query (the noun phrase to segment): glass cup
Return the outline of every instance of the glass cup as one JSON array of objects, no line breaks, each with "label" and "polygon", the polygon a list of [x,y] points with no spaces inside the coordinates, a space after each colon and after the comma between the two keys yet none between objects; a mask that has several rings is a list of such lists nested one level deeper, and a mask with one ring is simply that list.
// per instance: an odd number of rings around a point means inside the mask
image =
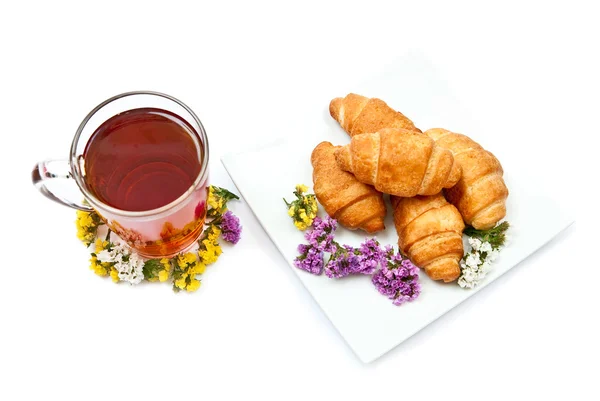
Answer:
[{"label": "glass cup", "polygon": [[[162,93],[147,91],[137,91],[120,94],[104,101],[92,110],[81,123],[72,141],[69,160],[48,160],[37,163],[32,172],[32,181],[42,194],[52,200],[75,209],[98,213],[111,230],[142,256],[150,258],[171,257],[192,247],[202,232],[206,215],[209,152],[207,135],[201,122],[192,110],[176,98]],[[94,133],[105,121],[118,114],[138,108],[158,108],[174,113],[186,121],[196,134],[190,133],[197,152],[200,165],[199,172],[192,185],[180,196],[172,202],[153,210],[139,211],[120,210],[101,201],[91,190],[86,182],[85,161],[85,150],[88,142]],[[69,194],[69,184],[74,181],[78,188],[75,194]]]}]

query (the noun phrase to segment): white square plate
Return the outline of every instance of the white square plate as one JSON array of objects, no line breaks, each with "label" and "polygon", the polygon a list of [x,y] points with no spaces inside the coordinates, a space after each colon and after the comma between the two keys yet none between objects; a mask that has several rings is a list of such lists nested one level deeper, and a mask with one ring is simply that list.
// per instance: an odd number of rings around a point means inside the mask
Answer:
[{"label": "white square plate", "polygon": [[[368,276],[355,276],[338,280],[328,279],[325,275],[315,276],[293,267],[292,263],[297,254],[297,245],[304,242],[302,233],[296,230],[287,214],[282,198],[291,199],[294,186],[300,182],[312,187],[312,171],[310,155],[315,145],[324,140],[337,144],[349,143],[349,138],[332,118],[323,123],[322,130],[312,137],[303,130],[300,141],[282,142],[257,150],[227,155],[223,159],[223,163],[238,189],[278,249],[345,340],[363,362],[371,362],[399,344],[457,305],[483,288],[538,249],[573,222],[534,179],[528,179],[516,165],[518,161],[501,159],[505,172],[505,179],[510,192],[507,204],[507,219],[511,224],[508,244],[500,253],[492,271],[478,287],[472,290],[461,289],[457,284],[444,284],[432,281],[422,272],[419,277],[422,284],[422,295],[413,302],[397,307],[375,289]],[[469,135],[485,146],[485,135],[460,108],[447,88],[435,73],[429,62],[418,55],[413,54],[400,60],[381,74],[361,84],[347,87],[349,91],[383,99],[392,107],[403,112],[422,129],[442,127]],[[376,235],[382,245],[398,243],[389,205],[385,231]],[[353,232],[340,227],[336,236],[337,242],[358,245],[367,236],[363,231]],[[332,93],[330,97],[343,96],[347,93]],[[326,101],[323,105],[323,114],[328,109]]]}]

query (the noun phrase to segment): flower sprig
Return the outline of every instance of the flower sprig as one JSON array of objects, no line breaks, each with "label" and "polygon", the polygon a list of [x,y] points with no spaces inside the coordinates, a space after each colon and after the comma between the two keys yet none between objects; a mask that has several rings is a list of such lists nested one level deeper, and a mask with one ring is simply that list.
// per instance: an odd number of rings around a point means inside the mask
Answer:
[{"label": "flower sprig", "polygon": [[199,239],[197,250],[177,255],[173,258],[151,259],[146,260],[141,257],[131,248],[122,241],[111,241],[111,235],[115,233],[108,230],[105,239],[98,238],[98,227],[103,224],[101,217],[95,212],[88,212],[78,211],[76,223],[78,238],[87,246],[93,245],[90,262],[90,267],[98,276],[110,276],[115,283],[123,281],[133,284],[137,284],[144,280],[151,282],[162,282],[171,281],[175,292],[183,290],[190,292],[196,291],[201,285],[200,276],[206,271],[206,266],[216,262],[223,251],[219,243],[219,238],[232,244],[236,244],[240,239],[242,228],[238,217],[227,209],[227,203],[233,199],[240,199],[237,195],[223,188],[212,186],[208,189],[208,202],[207,219],[203,233]]},{"label": "flower sprig", "polygon": [[214,186],[210,186],[208,192],[208,197],[207,202],[209,206],[207,213],[207,217],[215,218],[225,213],[227,209],[227,202],[234,199],[239,201],[239,197],[235,194],[226,189],[220,187]]},{"label": "flower sprig", "polygon": [[218,239],[222,232],[220,228],[212,221],[205,230],[198,241],[199,248],[198,249],[198,253],[200,258],[204,264],[209,265],[215,263],[220,255],[223,253],[220,245]]},{"label": "flower sprig", "polygon": [[387,247],[385,252],[386,254],[386,262],[383,268],[376,273],[372,278],[373,283],[381,294],[387,296],[396,305],[400,305],[406,302],[412,301],[420,295],[421,290],[421,286],[418,280],[418,274],[419,268],[408,259],[403,258],[399,252],[395,254],[392,247]]},{"label": "flower sprig", "polygon": [[[388,297],[396,305],[400,305],[408,301],[412,301],[418,297],[421,291],[418,273],[420,269],[399,252],[395,252],[391,245],[383,249],[375,238],[366,239],[358,248],[347,245],[341,245],[334,239],[338,221],[328,216],[323,219],[315,217],[312,223],[311,229],[303,235],[309,244],[299,244],[298,249],[299,255],[295,258],[293,263],[295,267],[318,276],[324,272],[327,277],[337,279],[351,275],[372,275],[372,282],[380,293]],[[324,253],[330,253],[329,259],[324,263]]]},{"label": "flower sprig", "polygon": [[493,261],[497,258],[500,249],[504,244],[506,240],[506,232],[509,227],[509,222],[503,222],[490,229],[486,230],[478,230],[471,227],[467,227],[464,232],[468,236],[468,240],[471,250],[465,254],[460,263],[461,274],[457,283],[463,288],[473,288],[480,283],[491,270]]},{"label": "flower sprig", "polygon": [[164,282],[168,280],[173,269],[173,260],[168,258],[164,258],[160,259],[150,259],[146,261],[144,265],[143,272],[145,279],[151,282],[155,282],[157,281]]},{"label": "flower sprig", "polygon": [[308,191],[308,187],[302,184],[297,184],[294,193],[296,199],[289,203],[284,197],[283,199],[288,209],[288,214],[292,219],[296,228],[302,231],[310,227],[317,213],[318,209],[315,194],[309,194],[303,195]]},{"label": "flower sprig", "polygon": [[97,239],[95,245],[95,252],[91,256],[96,258],[96,263],[104,267],[111,277],[114,282],[123,281],[133,284],[139,284],[144,278],[143,270],[145,263],[144,259],[137,254],[133,252],[130,248],[123,244],[110,242],[111,231],[109,230],[105,241]]},{"label": "flower sprig", "polygon": [[77,235],[78,239],[88,246],[95,240],[99,226],[104,224],[102,220],[98,214],[94,212],[88,212],[77,210],[76,215],[76,220],[75,222],[77,231]]},{"label": "flower sprig", "polygon": [[119,281],[118,272],[113,265],[115,264],[98,258],[98,254],[102,255],[103,252],[107,251],[111,251],[115,244],[110,243],[108,240],[96,239],[94,243],[94,252],[91,253],[90,264],[90,269],[100,276],[105,276],[110,275],[114,283]]},{"label": "flower sprig", "polygon": [[189,292],[193,292],[200,288],[201,282],[197,276],[203,274],[206,268],[206,265],[200,256],[200,259],[197,253],[193,252],[186,253],[177,255],[174,259],[174,268],[172,273],[173,281],[173,289],[176,293],[181,290],[185,290]]},{"label": "flower sprig", "polygon": [[464,234],[472,238],[477,238],[484,242],[488,242],[494,249],[498,249],[503,246],[506,240],[506,232],[510,226],[508,222],[505,221],[498,224],[494,227],[490,229],[486,230],[479,230],[474,228],[470,226],[467,226],[464,231]]}]

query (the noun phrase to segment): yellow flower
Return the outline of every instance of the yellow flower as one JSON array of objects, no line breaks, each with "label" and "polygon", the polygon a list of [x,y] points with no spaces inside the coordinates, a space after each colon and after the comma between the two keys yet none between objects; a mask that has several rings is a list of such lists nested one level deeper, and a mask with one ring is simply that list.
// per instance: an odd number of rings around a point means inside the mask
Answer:
[{"label": "yellow flower", "polygon": [[76,214],[77,218],[76,224],[80,227],[85,228],[91,227],[94,225],[94,221],[91,215],[91,213],[82,211],[81,210],[77,210]]},{"label": "yellow flower", "polygon": [[100,252],[108,247],[109,243],[108,241],[104,241],[100,239],[96,239],[95,244],[95,253],[99,253]]},{"label": "yellow flower", "polygon": [[218,238],[221,234],[221,229],[215,225],[212,225],[207,235],[207,239],[212,242],[216,242]]},{"label": "yellow flower", "polygon": [[302,194],[308,191],[308,187],[302,184],[298,184],[294,193],[296,197],[295,201],[289,202],[284,198],[284,201],[288,207],[287,214],[291,217],[296,228],[300,230],[305,230],[312,225],[313,220],[316,216],[318,207],[315,195],[313,194],[308,194],[304,195]]},{"label": "yellow flower", "polygon": [[120,280],[118,276],[118,271],[113,267],[111,267],[110,270],[110,276],[113,282],[116,283],[120,281]]},{"label": "yellow flower", "polygon": [[164,258],[160,260],[160,263],[164,266],[164,270],[169,271],[170,271],[171,267],[170,259]]},{"label": "yellow flower", "polygon": [[201,282],[198,280],[194,278],[192,278],[186,288],[186,291],[191,292],[198,290],[200,288]]},{"label": "yellow flower", "polygon": [[209,240],[210,239],[206,239],[201,242],[207,248],[199,250],[199,255],[203,262],[207,265],[214,263],[222,253],[222,250],[219,244]]},{"label": "yellow flower", "polygon": [[212,185],[209,189],[208,199],[207,202],[209,206],[220,211],[223,206],[223,200],[222,198],[215,195]]},{"label": "yellow flower", "polygon": [[177,257],[177,263],[179,267],[183,269],[184,268],[189,264],[191,264],[195,263],[197,259],[195,253],[189,252],[185,254],[179,254]]},{"label": "yellow flower", "polygon": [[295,188],[300,193],[304,193],[308,191],[308,187],[307,186],[302,184],[297,184]]},{"label": "yellow flower", "polygon": [[186,287],[186,282],[187,274],[185,274],[185,275],[178,279],[174,281],[175,286],[180,289],[185,289]]},{"label": "yellow flower", "polygon": [[99,224],[99,216],[93,212],[91,213],[78,210],[76,213],[76,220],[77,238],[87,245],[91,243],[95,237],[97,228]]},{"label": "yellow flower", "polygon": [[92,241],[94,237],[94,234],[92,233],[87,232],[84,228],[78,228],[77,231],[77,238],[81,241],[87,244],[88,243]]},{"label": "yellow flower", "polygon": [[96,275],[103,277],[107,275],[107,272],[105,268],[99,264],[96,264],[93,269]]},{"label": "yellow flower", "polygon": [[204,273],[206,269],[206,265],[204,263],[200,262],[198,262],[190,272],[190,274],[202,274]]},{"label": "yellow flower", "polygon": [[[307,229],[308,225],[303,221],[299,221],[295,220],[294,223],[294,224],[299,230],[303,230]],[[312,225],[312,220],[311,223]]]},{"label": "yellow flower", "polygon": [[187,252],[189,253],[184,254],[184,258],[187,263],[190,264],[195,263],[197,260],[196,254],[191,252]]},{"label": "yellow flower", "polygon": [[98,262],[96,257],[92,256],[90,260],[90,269],[94,271],[94,273],[100,276],[106,276],[108,273],[105,266],[104,267],[102,263]]},{"label": "yellow flower", "polygon": [[162,270],[159,272],[158,279],[160,282],[164,282],[168,280],[169,276],[169,271],[165,270]]},{"label": "yellow flower", "polygon": [[165,258],[164,258],[159,261],[163,267],[163,269],[158,272],[158,277],[154,279],[156,280],[154,281],[159,280],[160,282],[164,282],[168,280],[170,273],[172,267],[169,259]]}]

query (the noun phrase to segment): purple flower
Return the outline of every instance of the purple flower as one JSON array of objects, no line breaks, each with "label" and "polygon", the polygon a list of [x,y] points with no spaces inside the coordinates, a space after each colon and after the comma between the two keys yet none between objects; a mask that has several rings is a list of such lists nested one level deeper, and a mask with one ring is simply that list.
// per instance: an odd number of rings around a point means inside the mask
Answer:
[{"label": "purple flower", "polygon": [[334,233],[337,228],[337,221],[328,216],[323,219],[316,217],[313,219],[312,228],[305,233],[305,238],[311,245],[319,250],[331,253],[334,253],[338,250],[334,240]]},{"label": "purple flower", "polygon": [[377,268],[380,263],[385,259],[385,255],[384,251],[380,248],[379,242],[374,239],[368,239],[360,245],[358,257],[359,259],[359,270],[355,273],[368,274],[372,274]]},{"label": "purple flower", "polygon": [[346,245],[334,252],[325,267],[325,274],[331,278],[338,278],[345,277],[352,274],[365,274],[370,275],[376,270],[384,256],[383,251],[376,240],[370,239],[364,242],[359,248],[354,248],[350,246]]},{"label": "purple flower", "polygon": [[332,255],[325,267],[325,274],[330,278],[340,278],[345,277],[351,274],[354,274],[360,271],[360,261],[356,249],[345,244],[344,247]]},{"label": "purple flower", "polygon": [[294,262],[294,266],[300,269],[316,275],[320,275],[323,270],[323,252],[317,249],[311,245],[301,244],[298,247],[299,256],[295,258]]},{"label": "purple flower", "polygon": [[227,211],[223,216],[221,226],[222,232],[222,236],[224,240],[233,244],[237,244],[240,239],[241,229],[239,218],[232,213],[231,211]]},{"label": "purple flower", "polygon": [[393,305],[400,305],[406,302],[412,301],[418,297],[421,291],[421,286],[418,281],[418,277],[419,268],[408,259],[403,258],[400,253],[394,254],[393,249],[386,247],[385,255],[387,260],[383,268],[373,275],[372,282],[381,294],[393,300]]}]

